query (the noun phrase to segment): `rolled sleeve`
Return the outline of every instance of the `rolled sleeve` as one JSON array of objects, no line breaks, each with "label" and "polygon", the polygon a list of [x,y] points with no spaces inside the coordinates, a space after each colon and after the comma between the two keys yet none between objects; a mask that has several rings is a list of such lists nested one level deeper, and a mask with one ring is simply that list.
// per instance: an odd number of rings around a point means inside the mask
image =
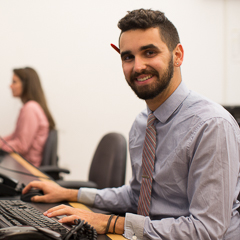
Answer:
[{"label": "rolled sleeve", "polygon": [[93,206],[94,204],[95,197],[97,193],[97,189],[93,188],[80,188],[78,192],[78,202],[89,205],[89,206]]}]

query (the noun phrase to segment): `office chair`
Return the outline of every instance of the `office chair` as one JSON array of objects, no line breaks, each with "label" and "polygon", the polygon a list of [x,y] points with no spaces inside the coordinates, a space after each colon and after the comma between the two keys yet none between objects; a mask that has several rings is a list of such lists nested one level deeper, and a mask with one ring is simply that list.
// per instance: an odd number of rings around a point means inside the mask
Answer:
[{"label": "office chair", "polygon": [[[230,114],[234,117],[240,127],[240,106],[238,105],[234,105],[236,106],[223,106],[226,110],[230,112]],[[240,201],[240,192],[237,199]],[[238,209],[238,210],[240,214],[240,209]]]},{"label": "office chair", "polygon": [[238,105],[234,106],[223,106],[229,113],[230,111],[230,113],[236,120],[240,127],[240,106]]},{"label": "office chair", "polygon": [[95,151],[90,168],[89,174],[87,182],[83,181],[55,181],[61,186],[67,188],[80,189],[78,188],[83,187],[96,188],[101,189],[109,187],[119,187],[125,184],[125,179],[126,170],[127,150],[127,145],[125,137],[121,134],[117,133],[109,133],[104,135],[100,141]]},{"label": "office chair", "polygon": [[60,173],[65,173],[69,174],[70,172],[69,170],[61,168],[58,167],[58,158],[57,153],[58,137],[57,130],[53,129],[49,131],[49,134],[44,147],[42,160],[41,165],[38,169],[45,173],[51,177],[55,180],[57,180],[62,179],[62,175],[61,177]]}]

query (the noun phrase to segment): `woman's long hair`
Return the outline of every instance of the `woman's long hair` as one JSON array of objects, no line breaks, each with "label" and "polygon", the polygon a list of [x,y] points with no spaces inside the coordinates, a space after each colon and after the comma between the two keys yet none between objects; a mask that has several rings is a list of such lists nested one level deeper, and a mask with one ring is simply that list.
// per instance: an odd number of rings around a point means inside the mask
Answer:
[{"label": "woman's long hair", "polygon": [[54,129],[55,127],[55,123],[53,118],[48,108],[46,100],[40,81],[39,77],[36,71],[29,67],[25,67],[27,68],[14,69],[13,71],[20,79],[22,83],[22,87],[23,91],[22,92],[21,99],[24,104],[29,101],[33,100],[39,103],[46,115],[49,123],[49,127],[50,129]]}]

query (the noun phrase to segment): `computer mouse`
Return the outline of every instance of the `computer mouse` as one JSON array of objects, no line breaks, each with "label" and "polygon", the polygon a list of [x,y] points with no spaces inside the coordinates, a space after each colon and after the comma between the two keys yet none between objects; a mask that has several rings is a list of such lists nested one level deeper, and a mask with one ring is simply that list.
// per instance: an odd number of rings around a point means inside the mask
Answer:
[{"label": "computer mouse", "polygon": [[49,229],[43,228],[39,228],[37,229],[33,227],[29,226],[12,226],[14,227],[9,227],[0,229],[0,239],[9,240],[38,240],[50,240],[54,239],[57,240],[61,240],[61,236],[60,234]]},{"label": "computer mouse", "polygon": [[31,202],[31,198],[34,196],[40,196],[44,195],[43,191],[38,189],[31,189],[30,191],[25,194],[21,194],[20,199],[23,201],[27,202]]}]

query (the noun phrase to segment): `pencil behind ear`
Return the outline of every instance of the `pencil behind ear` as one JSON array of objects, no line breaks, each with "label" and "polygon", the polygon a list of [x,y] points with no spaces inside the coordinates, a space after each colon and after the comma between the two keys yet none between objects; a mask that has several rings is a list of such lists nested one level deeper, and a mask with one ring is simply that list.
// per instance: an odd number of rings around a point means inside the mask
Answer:
[{"label": "pencil behind ear", "polygon": [[111,47],[115,50],[120,54],[120,49],[118,47],[111,43]]}]

